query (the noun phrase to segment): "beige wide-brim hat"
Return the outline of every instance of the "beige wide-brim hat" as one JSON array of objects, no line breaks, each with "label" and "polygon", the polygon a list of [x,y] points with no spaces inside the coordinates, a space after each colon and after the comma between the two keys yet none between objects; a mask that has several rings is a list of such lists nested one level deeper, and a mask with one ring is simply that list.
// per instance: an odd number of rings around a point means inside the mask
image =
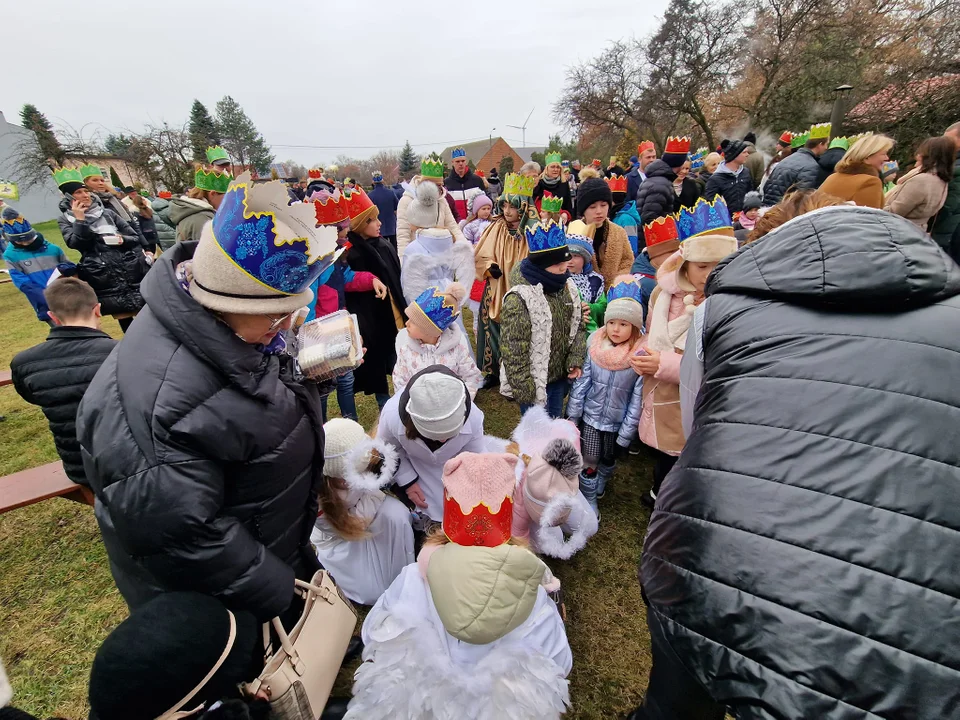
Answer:
[{"label": "beige wide-brim hat", "polygon": [[280,315],[294,311],[309,304],[313,298],[313,293],[308,289],[296,294],[285,294],[257,280],[234,262],[214,239],[212,228],[212,223],[208,221],[204,227],[193,257],[190,290],[191,296],[200,304],[209,310],[250,315],[270,314]]}]

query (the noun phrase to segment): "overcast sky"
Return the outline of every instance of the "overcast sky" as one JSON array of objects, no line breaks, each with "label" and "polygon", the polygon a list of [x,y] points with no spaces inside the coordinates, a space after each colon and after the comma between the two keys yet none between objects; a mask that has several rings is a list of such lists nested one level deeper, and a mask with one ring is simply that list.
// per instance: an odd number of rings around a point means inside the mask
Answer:
[{"label": "overcast sky", "polygon": [[31,101],[56,125],[65,122],[85,133],[139,130],[146,121],[182,124],[195,97],[213,111],[217,99],[231,94],[250,115],[279,160],[293,159],[307,165],[332,160],[339,152],[365,158],[380,148],[400,147],[408,138],[420,154],[452,144],[500,135],[519,148],[522,132],[506,125],[521,125],[533,108],[526,132],[527,145],[542,144],[557,129],[550,108],[563,86],[565,68],[596,54],[610,40],[652,32],[667,0],[642,3],[625,0],[484,0],[477,2],[399,2],[392,0],[344,3],[265,0],[143,2],[12,0],[3,3],[5,73],[2,77],[0,108],[11,122],[18,122],[21,104]]}]

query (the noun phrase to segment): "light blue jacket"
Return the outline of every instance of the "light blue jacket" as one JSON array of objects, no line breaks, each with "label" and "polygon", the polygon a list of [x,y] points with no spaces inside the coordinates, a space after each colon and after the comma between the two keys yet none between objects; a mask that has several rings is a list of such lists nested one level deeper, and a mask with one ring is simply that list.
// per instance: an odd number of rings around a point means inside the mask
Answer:
[{"label": "light blue jacket", "polygon": [[[623,370],[608,370],[593,362],[588,350],[581,377],[576,380],[570,394],[567,406],[567,416],[572,420],[582,419],[588,425],[600,431],[618,433],[617,443],[623,447],[628,447],[637,434],[642,405],[642,377],[629,367]],[[595,334],[588,340],[588,348],[594,342]]]}]

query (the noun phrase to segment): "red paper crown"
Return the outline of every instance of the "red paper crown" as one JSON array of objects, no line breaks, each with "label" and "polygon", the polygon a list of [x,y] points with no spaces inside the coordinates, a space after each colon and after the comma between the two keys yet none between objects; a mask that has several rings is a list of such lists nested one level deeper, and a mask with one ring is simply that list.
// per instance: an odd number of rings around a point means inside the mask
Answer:
[{"label": "red paper crown", "polygon": [[323,172],[319,169],[312,169],[308,171],[308,178],[310,181],[323,179]]},{"label": "red paper crown", "polygon": [[670,215],[655,219],[652,223],[645,224],[643,229],[644,233],[645,244],[648,247],[673,240],[679,241],[679,235],[674,216]]},{"label": "red paper crown", "polygon": [[611,177],[604,179],[608,185],[611,192],[627,193],[627,179],[623,176],[612,175]]},{"label": "red paper crown", "polygon": [[666,154],[686,154],[689,152],[691,144],[691,137],[676,137],[670,136],[667,140],[664,152]]},{"label": "red paper crown", "polygon": [[494,514],[485,504],[481,503],[476,506],[468,513],[464,514],[458,502],[449,496],[445,489],[444,499],[443,530],[451,542],[463,546],[499,547],[509,541],[512,535],[513,501],[511,497],[504,498],[498,512]]},{"label": "red paper crown", "polygon": [[334,225],[350,218],[349,212],[346,201],[342,196],[330,197],[325,200],[314,200],[317,223],[319,225]]},{"label": "red paper crown", "polygon": [[655,146],[654,142],[649,140],[645,140],[638,145],[638,156],[643,154],[647,150],[653,149],[655,152]]},{"label": "red paper crown", "polygon": [[358,186],[345,189],[343,202],[345,202],[349,218],[353,219],[359,216],[363,212],[373,206],[373,203],[361,187]]},{"label": "red paper crown", "polygon": [[173,194],[169,191],[164,190],[159,192],[157,196],[157,197],[161,199],[171,199]]},{"label": "red paper crown", "polygon": [[485,177],[485,173],[481,170],[476,170],[474,174],[480,177]]},{"label": "red paper crown", "polygon": [[780,137],[779,142],[787,145],[791,144],[794,136],[791,131],[784,131]]},{"label": "red paper crown", "polygon": [[595,159],[592,160],[592,165],[599,167],[603,165],[602,164],[601,160],[595,158]]}]

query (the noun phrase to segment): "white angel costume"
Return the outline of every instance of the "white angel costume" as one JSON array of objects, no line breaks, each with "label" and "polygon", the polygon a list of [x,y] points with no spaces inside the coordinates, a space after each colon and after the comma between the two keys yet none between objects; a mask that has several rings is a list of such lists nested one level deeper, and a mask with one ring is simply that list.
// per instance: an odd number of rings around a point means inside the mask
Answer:
[{"label": "white angel costume", "polygon": [[[406,248],[401,269],[401,286],[407,303],[411,303],[425,290],[433,286],[445,288],[455,281],[467,289],[471,288],[476,277],[473,247],[467,240],[455,240],[450,231],[442,227],[417,230],[415,238]],[[466,333],[461,316],[456,321],[466,338]]]}]

